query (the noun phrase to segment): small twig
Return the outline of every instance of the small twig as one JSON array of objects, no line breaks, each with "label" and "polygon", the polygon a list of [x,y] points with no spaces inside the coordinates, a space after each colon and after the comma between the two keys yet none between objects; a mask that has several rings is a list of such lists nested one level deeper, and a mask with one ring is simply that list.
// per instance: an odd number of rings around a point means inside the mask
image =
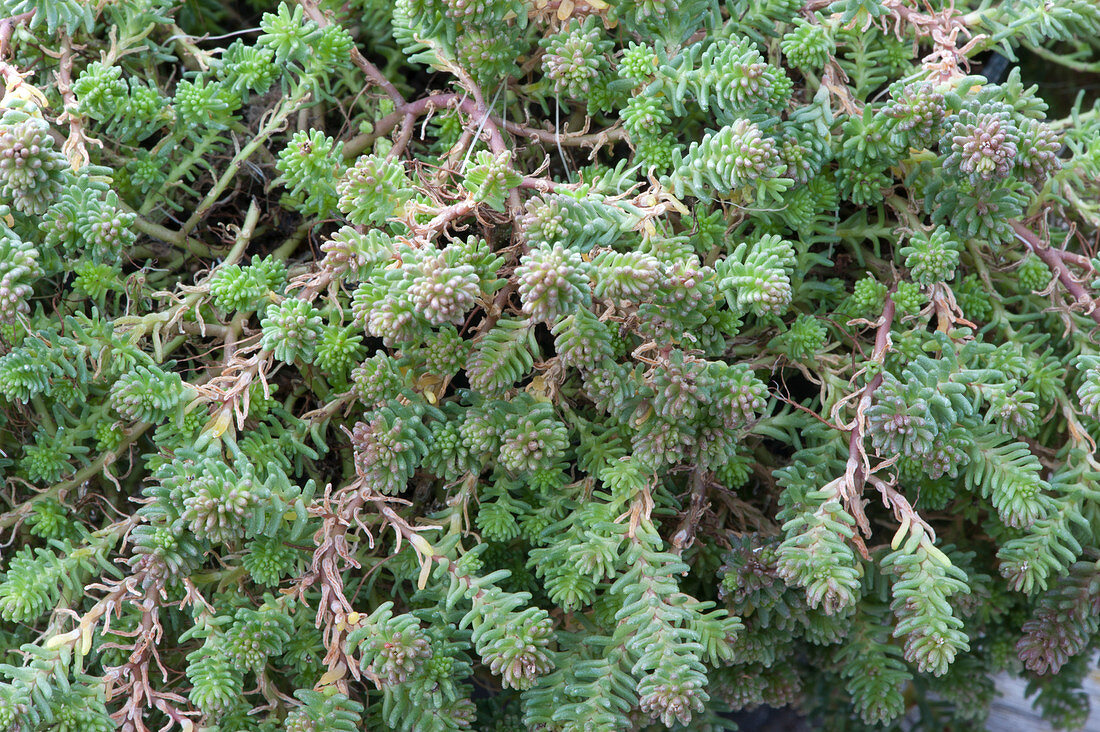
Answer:
[{"label": "small twig", "polygon": [[[219,255],[213,248],[199,240],[150,221],[137,214],[132,226],[140,232],[160,241],[167,242],[196,256],[209,259]],[[124,211],[133,212],[130,208],[124,204],[119,204]]]},{"label": "small twig", "polygon": [[543,178],[524,176],[519,188],[536,190],[547,193],[553,192],[558,190],[576,188],[578,184],[561,183]]},{"label": "small twig", "polygon": [[[396,88],[376,66],[364,57],[357,47],[352,47],[350,54],[351,60],[374,84],[378,86],[399,106],[406,104],[403,96]],[[306,15],[321,28],[326,27],[332,23],[317,6],[314,0],[298,0]]]},{"label": "small twig", "polygon": [[243,165],[271,136],[284,129],[288,116],[309,98],[309,92],[302,92],[294,97],[285,100],[271,110],[270,116],[257,132],[255,137],[236,154],[204,198],[181,228],[181,233],[185,236],[191,232],[213,207]]},{"label": "small twig", "polygon": [[689,504],[678,528],[672,536],[670,542],[675,553],[681,553],[693,544],[696,532],[708,506],[706,499],[709,477],[707,472],[697,466],[692,470],[691,481],[691,492]]},{"label": "small twig", "polygon": [[[346,142],[343,149],[346,158],[354,158],[372,145],[375,140],[388,134],[409,115],[419,117],[436,109],[455,108],[480,120],[477,102],[466,95],[455,93],[443,93],[430,95],[414,101],[398,105],[396,110],[376,121],[371,132],[359,135]],[[515,136],[550,145],[559,144],[564,147],[594,147],[626,140],[626,131],[620,127],[615,127],[595,133],[565,133],[557,134],[553,131],[540,129],[505,120],[490,112],[487,116],[489,123]]]},{"label": "small twig", "polygon": [[1095,301],[1080,282],[1073,277],[1064,263],[1061,251],[1054,248],[1041,240],[1029,229],[1019,222],[1012,222],[1011,225],[1018,239],[1054,272],[1058,279],[1076,302],[1076,304],[1084,308],[1084,313],[1100,325],[1100,309]]},{"label": "small twig", "polygon": [[64,111],[58,119],[58,124],[68,124],[69,134],[62,148],[74,171],[86,166],[91,162],[85,143],[96,142],[86,136],[83,125],[84,119],[77,111],[79,106],[72,88],[72,76],[73,50],[71,40],[66,33],[60,32],[61,50],[57,75],[57,89],[61,93],[64,105]]},{"label": "small twig", "polygon": [[912,526],[919,526],[927,535],[930,540],[934,542],[936,535],[935,530],[916,511],[906,497],[894,488],[893,483],[873,475],[868,477],[868,481],[880,492],[885,506],[892,509],[895,517],[899,522],[900,526],[895,538],[896,542],[901,540],[909,531]]},{"label": "small twig", "polygon": [[787,396],[780,394],[776,391],[774,394],[779,400],[803,412],[827,426],[834,429],[839,429],[837,425],[825,419],[812,410],[796,402]]},{"label": "small twig", "polygon": [[530,127],[516,123],[505,121],[503,126],[505,130],[514,135],[531,139],[546,144],[559,144],[566,147],[595,147],[622,141],[627,138],[626,131],[621,127],[617,126],[595,133],[567,133],[557,134],[553,131]]},{"label": "small twig", "polygon": [[428,222],[422,225],[412,224],[413,231],[419,236],[430,238],[443,231],[450,222],[467,215],[477,208],[477,203],[473,198],[468,198],[439,210],[437,214]]},{"label": "small twig", "polygon": [[[851,431],[849,464],[848,471],[853,484],[859,480],[859,486],[870,472],[867,468],[867,458],[861,447],[865,430],[864,413],[870,407],[874,392],[883,382],[883,374],[880,368],[864,388],[857,409],[857,417]],[[872,354],[872,361],[881,365],[890,344],[889,335],[897,308],[891,296],[892,290],[886,294],[882,315],[877,328],[874,348]],[[862,456],[853,466],[853,459],[858,455]],[[860,446],[857,452],[856,445]]]},{"label": "small twig", "polygon": [[412,137],[415,127],[415,115],[407,114],[403,118],[401,131],[396,140],[386,157],[391,159],[399,157],[406,148]]},{"label": "small twig", "polygon": [[0,20],[0,59],[2,59],[10,53],[9,43],[15,29],[19,24],[29,22],[34,16],[37,10],[32,10]]},{"label": "small twig", "polygon": [[850,424],[849,443],[849,455],[840,489],[846,504],[861,531],[867,536],[871,535],[870,525],[866,517],[861,496],[866,479],[873,473],[863,444],[866,431],[866,411],[870,408],[875,390],[883,383],[882,366],[890,344],[890,332],[897,309],[891,295],[894,287],[886,294],[882,315],[878,322],[874,347],[871,360],[879,366],[879,370],[863,388],[834,406],[834,413],[852,398],[859,394],[855,417]]}]

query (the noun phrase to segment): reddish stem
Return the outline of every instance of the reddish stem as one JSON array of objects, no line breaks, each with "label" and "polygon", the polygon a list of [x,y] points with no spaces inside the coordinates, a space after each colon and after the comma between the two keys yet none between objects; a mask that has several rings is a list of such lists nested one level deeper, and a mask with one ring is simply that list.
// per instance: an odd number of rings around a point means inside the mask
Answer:
[{"label": "reddish stem", "polygon": [[1018,239],[1022,242],[1053,271],[1065,288],[1078,304],[1085,308],[1085,313],[1100,325],[1100,309],[1095,301],[1080,282],[1073,278],[1063,259],[1063,253],[1040,240],[1035,234],[1022,224],[1018,222],[1012,222],[1011,225]]},{"label": "reddish stem", "polygon": [[[465,95],[454,93],[439,93],[399,105],[396,110],[378,120],[374,125],[372,132],[357,136],[348,141],[344,148],[345,156],[354,157],[372,144],[375,140],[391,131],[408,116],[421,116],[434,109],[447,108],[457,108],[480,122],[483,114],[474,100]],[[486,128],[492,133],[491,125],[498,130],[502,128],[510,134],[546,144],[560,144],[565,147],[576,147],[593,146],[603,142],[613,143],[626,139],[626,132],[620,127],[594,133],[569,133],[557,135],[552,131],[528,127],[514,122],[506,121],[490,113],[487,118]]]},{"label": "reddish stem", "polygon": [[[865,536],[871,537],[870,525],[864,511],[861,497],[867,477],[867,458],[863,443],[865,434],[864,429],[865,412],[871,407],[874,392],[883,382],[882,367],[885,354],[889,344],[889,335],[897,308],[892,298],[894,287],[886,295],[881,321],[877,328],[872,360],[880,366],[880,370],[867,384],[863,389],[856,410],[856,414],[849,437],[849,454],[841,489],[845,499],[845,503],[856,524]],[[863,555],[867,554],[857,534],[853,539]]]},{"label": "reddish stem", "polygon": [[9,53],[9,43],[16,27],[21,23],[28,22],[34,17],[36,10],[32,10],[16,15],[0,19],[0,60]]},{"label": "reddish stem", "polygon": [[[881,364],[888,344],[889,335],[896,312],[896,306],[889,292],[885,300],[881,322],[877,330],[872,360]],[[861,421],[858,416],[850,435],[849,454],[849,466],[855,465],[853,473],[854,478],[861,489],[865,477],[861,458],[864,433]],[[872,398],[875,391],[883,382],[883,373],[881,369],[865,387],[857,409],[857,415],[862,415],[871,405]]]},{"label": "reddish stem", "polygon": [[[376,66],[364,57],[357,47],[353,47],[350,54],[351,60],[370,80],[378,86],[399,106],[405,103],[404,97]],[[306,15],[322,29],[332,23],[317,6],[314,0],[298,0]]]}]

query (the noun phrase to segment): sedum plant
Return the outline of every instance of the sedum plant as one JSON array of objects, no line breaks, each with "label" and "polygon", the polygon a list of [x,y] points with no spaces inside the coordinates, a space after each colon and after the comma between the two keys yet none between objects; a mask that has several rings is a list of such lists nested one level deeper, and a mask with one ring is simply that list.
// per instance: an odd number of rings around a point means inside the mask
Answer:
[{"label": "sedum plant", "polygon": [[1089,0],[808,0],[498,0],[306,0],[241,4],[0,0],[0,633],[0,732],[181,730],[186,732],[734,729],[737,711],[790,705],[825,730],[970,728],[983,723],[999,672],[1023,676],[1039,711],[1060,729],[1083,725],[1090,706],[1079,689],[1100,645],[1100,306],[1100,106],[1086,98],[1055,112],[1023,71],[1037,60],[1079,75],[1100,71],[1100,8]]}]

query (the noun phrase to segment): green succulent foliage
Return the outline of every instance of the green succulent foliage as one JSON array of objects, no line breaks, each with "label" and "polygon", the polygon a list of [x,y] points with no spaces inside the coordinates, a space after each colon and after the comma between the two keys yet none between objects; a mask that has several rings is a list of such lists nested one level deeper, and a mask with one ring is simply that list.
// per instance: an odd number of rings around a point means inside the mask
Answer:
[{"label": "green succulent foliage", "polygon": [[336,732],[353,732],[359,728],[363,709],[362,705],[349,699],[346,695],[328,690],[321,692],[305,689],[296,690],[295,696],[302,704],[287,717],[285,729],[295,732],[307,732],[317,729],[330,729]]},{"label": "green succulent foliage", "polygon": [[322,333],[321,317],[309,303],[296,298],[289,298],[278,305],[274,305],[267,309],[261,324],[263,331],[261,342],[266,350],[270,350],[278,360],[288,362],[299,360],[308,363],[312,361],[316,353],[316,344]]},{"label": "green succulent foliage", "polygon": [[[920,10],[890,1],[668,0],[547,2],[438,0],[271,2],[251,22],[211,2],[0,0],[0,470],[5,477],[0,560],[0,732],[86,732],[167,724],[219,732],[729,729],[729,712],[792,705],[824,729],[968,729],[983,724],[1000,673],[1025,676],[1037,710],[1058,727],[1084,724],[1088,702],[1079,690],[1099,635],[1100,361],[1096,348],[1100,151],[1097,109],[1053,97],[1097,65],[1100,12],[1090,0],[957,1]],[[1007,74],[967,75],[996,52],[1011,61]],[[1033,73],[1035,62],[1067,69],[1063,79]]]},{"label": "green succulent foliage", "polygon": [[954,615],[948,599],[952,594],[969,592],[965,573],[951,563],[950,559],[938,549],[921,528],[911,532],[902,545],[883,559],[884,571],[897,576],[890,590],[893,598],[892,608],[898,620],[893,636],[905,638],[904,658],[921,672],[942,676],[960,651],[969,651],[968,638],[962,630],[963,621]]},{"label": "green succulent foliage", "polygon": [[30,243],[20,240],[12,230],[4,226],[0,231],[0,290],[0,320],[7,321],[14,320],[19,314],[28,312],[30,308],[29,300],[35,283],[43,273],[39,261],[39,252]]},{"label": "green succulent foliage", "polygon": [[882,312],[888,287],[876,280],[874,276],[869,275],[858,280],[853,287],[853,291],[847,302],[846,310],[856,317],[872,317],[876,313]]},{"label": "green succulent foliage", "polygon": [[120,260],[124,251],[135,242],[136,236],[132,229],[135,215],[122,210],[118,196],[92,175],[100,171],[90,170],[64,189],[57,206],[48,211],[39,227],[47,242],[62,255],[71,257],[85,254],[91,261],[115,264]]},{"label": "green succulent foliage", "polygon": [[336,181],[343,172],[342,144],[331,139],[319,130],[296,132],[285,149],[280,152],[277,167],[282,175],[281,179],[289,189],[291,196],[301,200],[299,207],[307,215],[324,216],[336,208],[338,200]]},{"label": "green succulent foliage", "polygon": [[835,45],[830,27],[821,22],[820,17],[815,17],[812,22],[802,18],[795,18],[792,27],[782,38],[781,47],[785,56],[793,66],[809,69],[819,69],[823,67],[830,53],[834,51]]},{"label": "green succulent foliage", "polygon": [[66,179],[65,157],[55,147],[55,142],[49,133],[50,127],[40,110],[33,103],[5,97],[4,105],[0,108],[0,191],[6,204],[25,215],[38,216],[47,211]]},{"label": "green succulent foliage", "polygon": [[223,641],[225,654],[239,666],[255,671],[264,669],[270,657],[281,657],[293,631],[293,623],[290,617],[277,606],[270,595],[265,598],[265,603],[257,610],[242,607],[234,615],[232,624],[226,628]]},{"label": "green succulent foliage", "polygon": [[293,573],[298,556],[295,550],[276,538],[264,537],[259,537],[248,545],[248,550],[242,560],[242,565],[257,583],[266,586],[276,585],[286,576]]},{"label": "green succulent foliage", "polygon": [[511,386],[532,368],[538,347],[535,341],[532,325],[526,320],[512,319],[502,320],[476,344],[467,364],[467,370],[472,388],[489,395],[495,395]]},{"label": "green succulent foliage", "polygon": [[[518,72],[517,60],[527,48],[522,30],[515,22],[503,25],[487,26],[471,24],[455,40],[455,54],[460,64],[469,71],[478,83],[491,87],[504,79],[515,76]],[[502,7],[509,3],[501,3]]]},{"label": "green succulent foliage", "polygon": [[403,488],[427,452],[427,429],[416,412],[393,404],[397,409],[383,409],[368,423],[358,422],[350,434],[355,453],[356,471],[363,477],[372,481],[378,490],[384,493],[396,493]]},{"label": "green succulent foliage", "polygon": [[520,221],[524,237],[529,247],[543,246],[552,248],[557,244],[568,244],[569,248],[585,253],[596,247],[610,247],[625,237],[637,222],[637,214],[601,196],[587,197],[580,199],[562,194],[552,194],[545,196],[536,196],[524,202],[525,212]]},{"label": "green succulent foliage", "polygon": [[146,139],[171,120],[168,110],[168,101],[157,88],[146,84],[136,77],[131,77],[126,81],[122,76],[123,70],[120,66],[105,65],[99,61],[87,65],[73,84],[73,91],[79,103],[80,113],[104,126],[108,132],[122,139],[131,139],[139,142]]},{"label": "green succulent foliage", "polygon": [[722,263],[718,270],[719,288],[725,295],[730,308],[737,311],[752,311],[760,315],[770,313],[781,314],[790,303],[792,295],[790,279],[795,263],[795,254],[792,244],[776,235],[766,235],[756,242],[741,242]]},{"label": "green succulent foliage", "polygon": [[959,256],[959,243],[953,239],[950,232],[942,225],[931,232],[915,232],[909,240],[909,244],[898,251],[904,259],[904,263],[916,283],[926,285],[953,279]]},{"label": "green succulent foliage", "polygon": [[27,522],[32,534],[48,539],[54,538],[59,539],[67,537],[75,529],[68,519],[68,512],[64,506],[55,500],[44,500],[32,506],[32,515],[28,517]]},{"label": "green succulent foliage", "polygon": [[800,315],[791,325],[790,329],[781,336],[789,356],[797,360],[802,360],[814,355],[825,345],[828,335],[826,328],[814,319],[805,315]]},{"label": "green succulent foliage", "polygon": [[400,162],[375,155],[366,155],[357,159],[339,179],[336,188],[339,208],[352,225],[383,224],[396,215],[413,196],[412,186]]},{"label": "green succulent foliage", "polygon": [[217,270],[211,278],[209,284],[214,304],[226,312],[263,310],[264,301],[270,299],[270,293],[279,291],[283,287],[286,270],[285,263],[271,258],[254,258],[251,264],[245,267],[235,264],[227,264]]},{"label": "green succulent foliage", "polygon": [[433,651],[430,638],[421,627],[420,621],[409,613],[394,617],[391,611],[393,603],[383,603],[349,635],[349,643],[359,647],[361,669],[383,686],[394,686],[405,682],[420,670],[421,666],[432,658]]},{"label": "green succulent foliage", "polygon": [[75,276],[73,284],[76,290],[99,304],[104,302],[108,293],[124,291],[121,268],[119,266],[85,259],[74,267]]},{"label": "green succulent foliage", "polygon": [[897,287],[891,298],[898,312],[904,315],[915,315],[920,311],[927,299],[924,294],[920,285],[914,282],[904,280],[897,283]]},{"label": "green succulent foliage", "polygon": [[604,36],[600,23],[592,16],[579,23],[574,21],[557,32],[545,38],[541,43],[544,49],[542,65],[546,80],[551,84],[554,92],[575,99],[584,98],[592,89],[593,84],[609,67],[606,55],[614,44]]},{"label": "green succulent foliage", "polygon": [[684,156],[674,149],[673,172],[668,178],[668,185],[679,197],[689,193],[705,201],[711,200],[715,194],[727,196],[744,203],[762,204],[770,200],[777,200],[780,194],[790,186],[791,181],[783,176],[786,170],[774,139],[764,134],[756,124],[742,118],[736,122],[706,136],[700,141],[692,142]]},{"label": "green succulent foliage", "polygon": [[285,3],[281,3],[275,13],[264,13],[260,26],[262,34],[258,39],[258,45],[271,50],[274,55],[274,62],[281,67],[293,66],[302,67],[307,63],[312,48],[323,32],[313,20],[306,20],[301,6],[296,6],[292,9]]},{"label": "green succulent foliage", "polygon": [[178,373],[150,366],[138,366],[137,368],[122,375],[112,388],[112,405],[119,415],[125,419],[141,422],[159,422],[170,416],[180,404],[187,390]]},{"label": "green succulent foliage", "polygon": [[588,268],[578,253],[557,245],[553,249],[541,248],[535,249],[523,257],[515,272],[519,282],[519,292],[523,305],[523,312],[536,321],[554,321],[587,301]]},{"label": "green succulent foliage", "polygon": [[172,102],[178,121],[186,125],[203,126],[219,132],[228,129],[231,123],[233,114],[239,108],[241,101],[225,83],[214,81],[209,82],[199,77],[194,79],[184,79],[176,87]]},{"label": "green succulent foliage", "polygon": [[33,444],[26,444],[23,457],[19,462],[19,467],[26,478],[35,482],[55,483],[72,470],[72,461],[79,459],[83,459],[88,451],[88,447],[78,444],[76,436],[64,428],[60,428],[52,435],[42,429],[36,431]]},{"label": "green succulent foliage", "polygon": [[633,140],[640,142],[648,138],[660,135],[662,125],[666,125],[672,120],[664,109],[661,100],[651,97],[633,96],[620,113],[624,127],[630,134]]},{"label": "green succulent foliage", "polygon": [[436,581],[447,582],[446,601],[450,607],[461,600],[469,603],[469,608],[458,624],[460,629],[468,628],[475,651],[492,673],[500,676],[503,687],[522,690],[532,688],[535,678],[553,669],[553,654],[549,646],[553,633],[551,621],[545,610],[525,605],[530,599],[530,593],[513,593],[502,590],[496,583],[507,576],[507,571],[503,570],[480,576],[469,571],[460,563],[449,565],[440,563]]},{"label": "green succulent foliage", "polygon": [[243,97],[252,94],[258,94],[267,91],[279,74],[279,68],[274,64],[275,52],[271,47],[249,45],[242,41],[235,41],[227,47],[221,57],[222,65],[218,72],[218,78],[227,84],[233,92]]},{"label": "green succulent foliage", "polygon": [[477,153],[472,164],[467,167],[463,184],[477,202],[482,203],[497,211],[503,211],[508,193],[522,182],[522,177],[511,168],[511,154],[507,152],[495,156],[488,151],[482,150]]},{"label": "green succulent foliage", "polygon": [[851,697],[855,713],[862,722],[868,725],[881,725],[899,717],[905,710],[904,690],[913,677],[900,656],[900,650],[889,642],[889,635],[878,621],[882,611],[876,608],[861,617],[849,634],[847,641],[837,654],[840,665],[839,674],[844,680],[846,690]]},{"label": "green succulent foliage", "polygon": [[805,587],[808,605],[812,608],[822,607],[827,614],[834,614],[855,603],[858,598],[862,567],[856,560],[854,550],[843,540],[854,535],[854,520],[841,503],[837,492],[838,486],[834,484],[806,494],[802,499],[802,509],[783,525],[785,539],[776,552],[779,576],[790,585]]},{"label": "green succulent foliage", "polygon": [[4,620],[20,623],[33,623],[44,613],[53,609],[62,596],[71,597],[81,592],[85,582],[94,574],[102,572],[107,565],[107,557],[117,537],[93,535],[78,542],[52,540],[48,548],[39,547],[35,548],[27,547],[15,552],[0,585],[0,615]]},{"label": "green succulent foliage", "polygon": [[[611,641],[621,643],[634,660],[630,673],[636,681],[634,690],[641,710],[668,726],[689,721],[694,714],[701,711],[708,699],[703,659],[713,663],[732,658],[731,640],[743,627],[738,619],[721,610],[707,613],[712,603],[700,603],[690,598],[683,604],[672,601],[677,592],[674,576],[684,571],[673,555],[661,551],[659,540],[653,533],[639,531],[625,557],[633,569],[621,575],[611,587],[611,592],[621,598],[621,606],[615,616],[617,626]],[[638,612],[639,607],[647,607],[647,612]]]},{"label": "green succulent foliage", "polygon": [[1049,267],[1034,254],[1029,253],[1020,263],[1017,273],[1017,281],[1021,290],[1027,292],[1045,289],[1052,279],[1052,274]]}]

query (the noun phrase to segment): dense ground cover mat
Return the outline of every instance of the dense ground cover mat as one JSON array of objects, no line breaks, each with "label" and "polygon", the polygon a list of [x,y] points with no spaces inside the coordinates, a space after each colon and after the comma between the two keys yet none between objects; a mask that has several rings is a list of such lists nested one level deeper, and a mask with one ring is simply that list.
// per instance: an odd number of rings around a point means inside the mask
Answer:
[{"label": "dense ground cover mat", "polygon": [[1039,711],[1060,728],[1083,724],[1089,705],[1079,686],[1094,660],[1100,632],[1100,274],[1100,6],[1092,0],[309,0],[223,4],[212,0],[0,0],[0,732],[614,731],[736,729],[735,711],[791,705],[821,730],[978,729],[1002,672],[1026,676]]}]

